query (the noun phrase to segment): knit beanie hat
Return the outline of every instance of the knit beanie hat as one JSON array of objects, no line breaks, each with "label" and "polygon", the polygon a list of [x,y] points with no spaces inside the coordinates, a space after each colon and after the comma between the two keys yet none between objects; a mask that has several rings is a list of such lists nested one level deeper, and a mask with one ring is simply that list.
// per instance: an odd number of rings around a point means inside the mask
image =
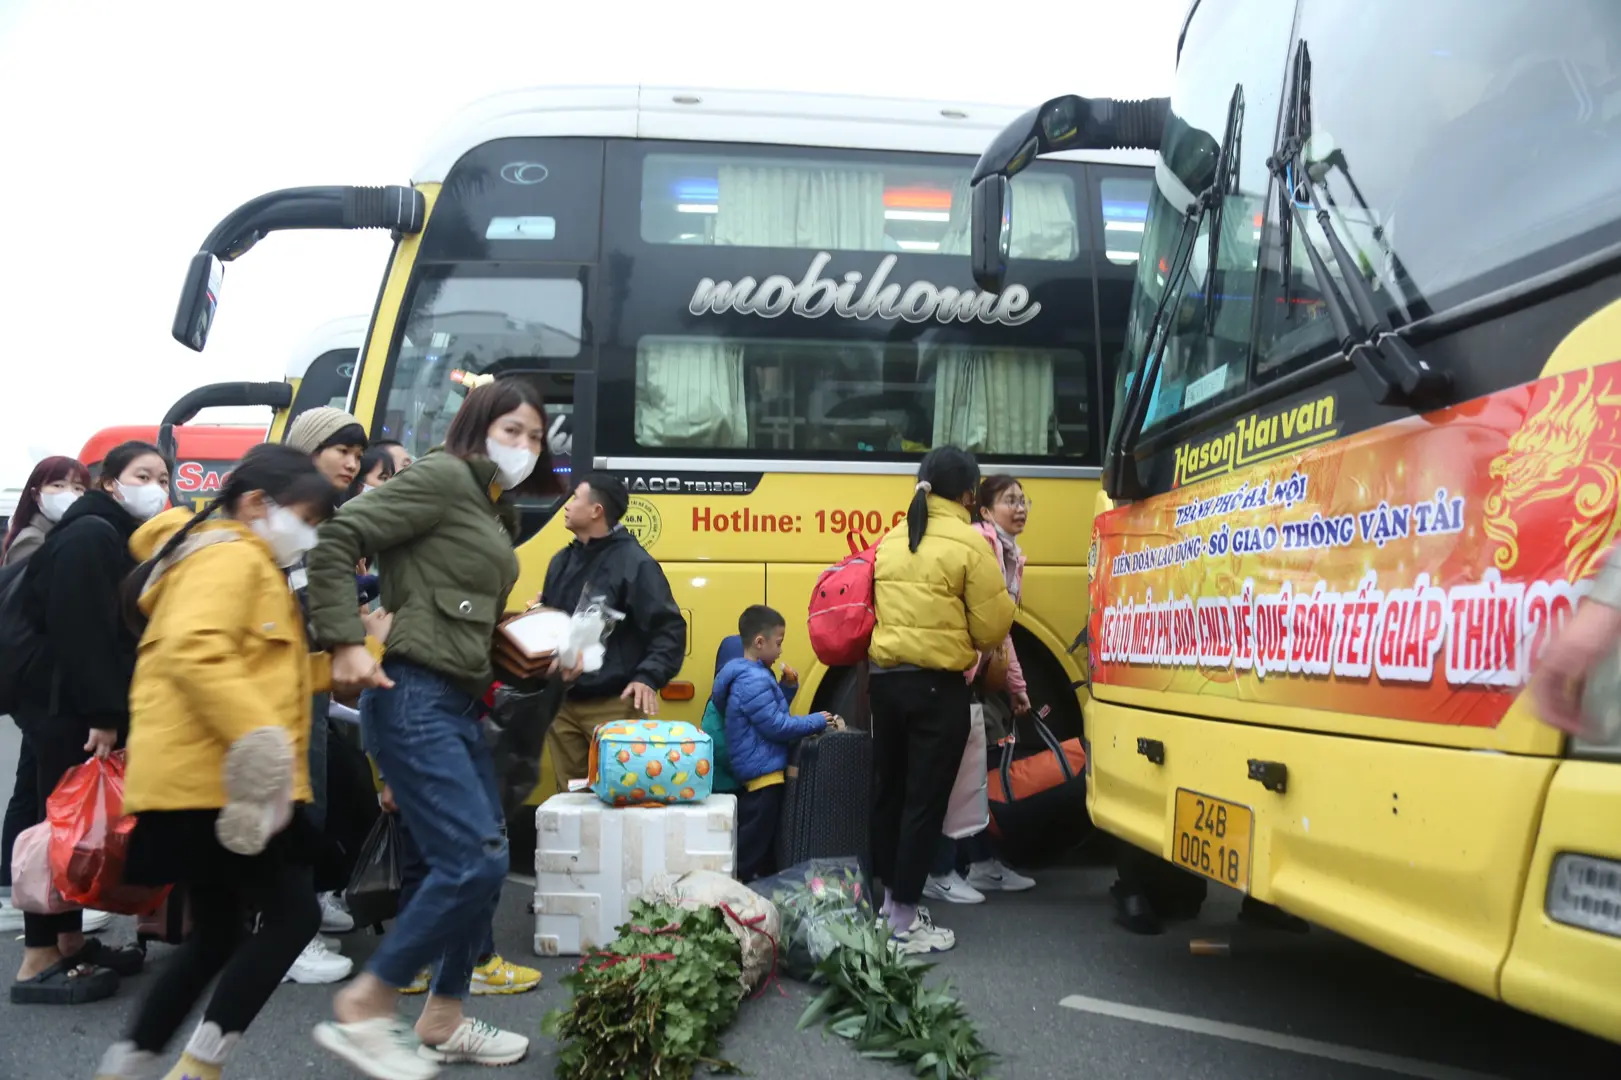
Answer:
[{"label": "knit beanie hat", "polygon": [[[367,444],[365,433],[358,420],[343,410],[327,406],[321,406],[304,411],[291,423],[284,440],[286,444],[304,453],[313,454],[331,445],[354,445],[364,448]],[[346,437],[337,440],[340,434]]]}]

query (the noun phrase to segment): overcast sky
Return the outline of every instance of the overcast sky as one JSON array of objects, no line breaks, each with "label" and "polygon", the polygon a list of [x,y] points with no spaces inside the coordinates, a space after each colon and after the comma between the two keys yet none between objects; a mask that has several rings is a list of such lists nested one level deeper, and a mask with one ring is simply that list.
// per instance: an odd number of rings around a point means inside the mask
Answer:
[{"label": "overcast sky", "polygon": [[270,189],[307,184],[404,183],[427,137],[461,105],[490,92],[524,86],[624,83],[805,90],[1029,105],[1065,91],[1133,97],[1167,93],[1174,65],[1174,40],[1188,0],[1024,0],[1015,6],[960,0],[894,7],[781,3],[671,5],[660,0],[610,0],[568,5],[527,0],[296,0],[240,6],[213,0],[0,0],[0,204],[7,214],[0,270],[5,392],[0,395],[0,486],[16,485],[38,452],[75,454],[93,431],[115,423],[153,423],[180,394],[207,381],[280,378],[293,344],[324,319],[370,311],[390,247],[383,233],[284,233],[273,235],[227,269],[218,319],[206,355],[175,344],[168,332],[187,262],[211,227],[237,204]]}]

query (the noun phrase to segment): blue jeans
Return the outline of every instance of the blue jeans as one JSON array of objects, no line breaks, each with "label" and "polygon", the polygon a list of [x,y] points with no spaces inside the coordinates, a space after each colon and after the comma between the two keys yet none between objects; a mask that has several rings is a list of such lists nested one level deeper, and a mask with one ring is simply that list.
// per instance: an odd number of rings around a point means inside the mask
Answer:
[{"label": "blue jeans", "polygon": [[429,870],[370,961],[367,970],[390,986],[409,986],[423,968],[437,967],[431,992],[439,996],[466,998],[475,961],[484,948],[509,863],[499,799],[489,751],[480,724],[482,703],[435,672],[401,659],[385,659],[383,668],[395,685],[392,689],[366,691],[366,738],[389,785],[403,821]]},{"label": "blue jeans", "polygon": [[[428,872],[428,865],[411,836],[409,829],[401,822],[397,835],[400,844],[399,861],[401,884],[397,910],[404,911],[420,888]],[[476,959],[484,960],[495,954],[492,922],[486,929],[484,943]]]}]

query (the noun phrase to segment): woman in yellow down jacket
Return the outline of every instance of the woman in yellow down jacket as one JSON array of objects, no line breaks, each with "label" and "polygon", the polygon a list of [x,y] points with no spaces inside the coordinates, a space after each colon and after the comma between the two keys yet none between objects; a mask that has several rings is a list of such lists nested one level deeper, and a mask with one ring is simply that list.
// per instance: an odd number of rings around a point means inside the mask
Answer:
[{"label": "woman in yellow down jacket", "polygon": [[[215,975],[219,984],[180,1060],[166,1077],[218,1080],[224,1060],[318,928],[320,916],[309,859],[321,841],[299,809],[312,798],[306,763],[311,694],[329,687],[330,656],[307,651],[303,615],[282,571],[316,543],[316,525],[332,514],[336,492],[305,454],[282,445],[261,445],[243,457],[209,508],[181,526],[180,514],[150,524],[173,535],[138,532],[130,544],[140,556],[163,544],[128,584],[146,621],[133,680],[124,810],[138,816],[130,842],[125,879],[138,884],[182,884],[190,909],[193,933],[152,982],[124,1040],[106,1052],[97,1080],[131,1080],[156,1076],[158,1058]],[[244,931],[250,906],[262,915],[258,933]]]},{"label": "woman in yellow down jacket", "polygon": [[1008,636],[1016,611],[1002,571],[984,538],[971,524],[979,479],[977,461],[965,450],[943,445],[924,455],[905,524],[891,529],[878,546],[874,574],[876,621],[870,649],[873,726],[872,801],[870,832],[873,873],[886,887],[884,908],[897,947],[908,953],[947,951],[956,944],[953,933],[934,926],[927,912],[918,906],[942,828],[950,794],[970,732],[970,690],[963,674]]}]

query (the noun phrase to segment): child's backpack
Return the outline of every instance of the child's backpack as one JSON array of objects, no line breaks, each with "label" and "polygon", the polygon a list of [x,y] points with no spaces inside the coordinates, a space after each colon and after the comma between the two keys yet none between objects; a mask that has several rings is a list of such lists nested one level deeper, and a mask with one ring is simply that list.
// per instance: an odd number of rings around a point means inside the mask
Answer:
[{"label": "child's backpack", "polygon": [[710,736],[713,744],[713,792],[720,794],[734,794],[743,790],[730,771],[728,746],[726,737],[724,707],[712,694],[707,703],[701,719],[701,729]]},{"label": "child's backpack", "polygon": [[868,653],[875,624],[874,580],[877,544],[846,558],[823,572],[815,585],[809,604],[807,628],[812,647],[818,659],[829,667],[854,665],[865,659]]}]

